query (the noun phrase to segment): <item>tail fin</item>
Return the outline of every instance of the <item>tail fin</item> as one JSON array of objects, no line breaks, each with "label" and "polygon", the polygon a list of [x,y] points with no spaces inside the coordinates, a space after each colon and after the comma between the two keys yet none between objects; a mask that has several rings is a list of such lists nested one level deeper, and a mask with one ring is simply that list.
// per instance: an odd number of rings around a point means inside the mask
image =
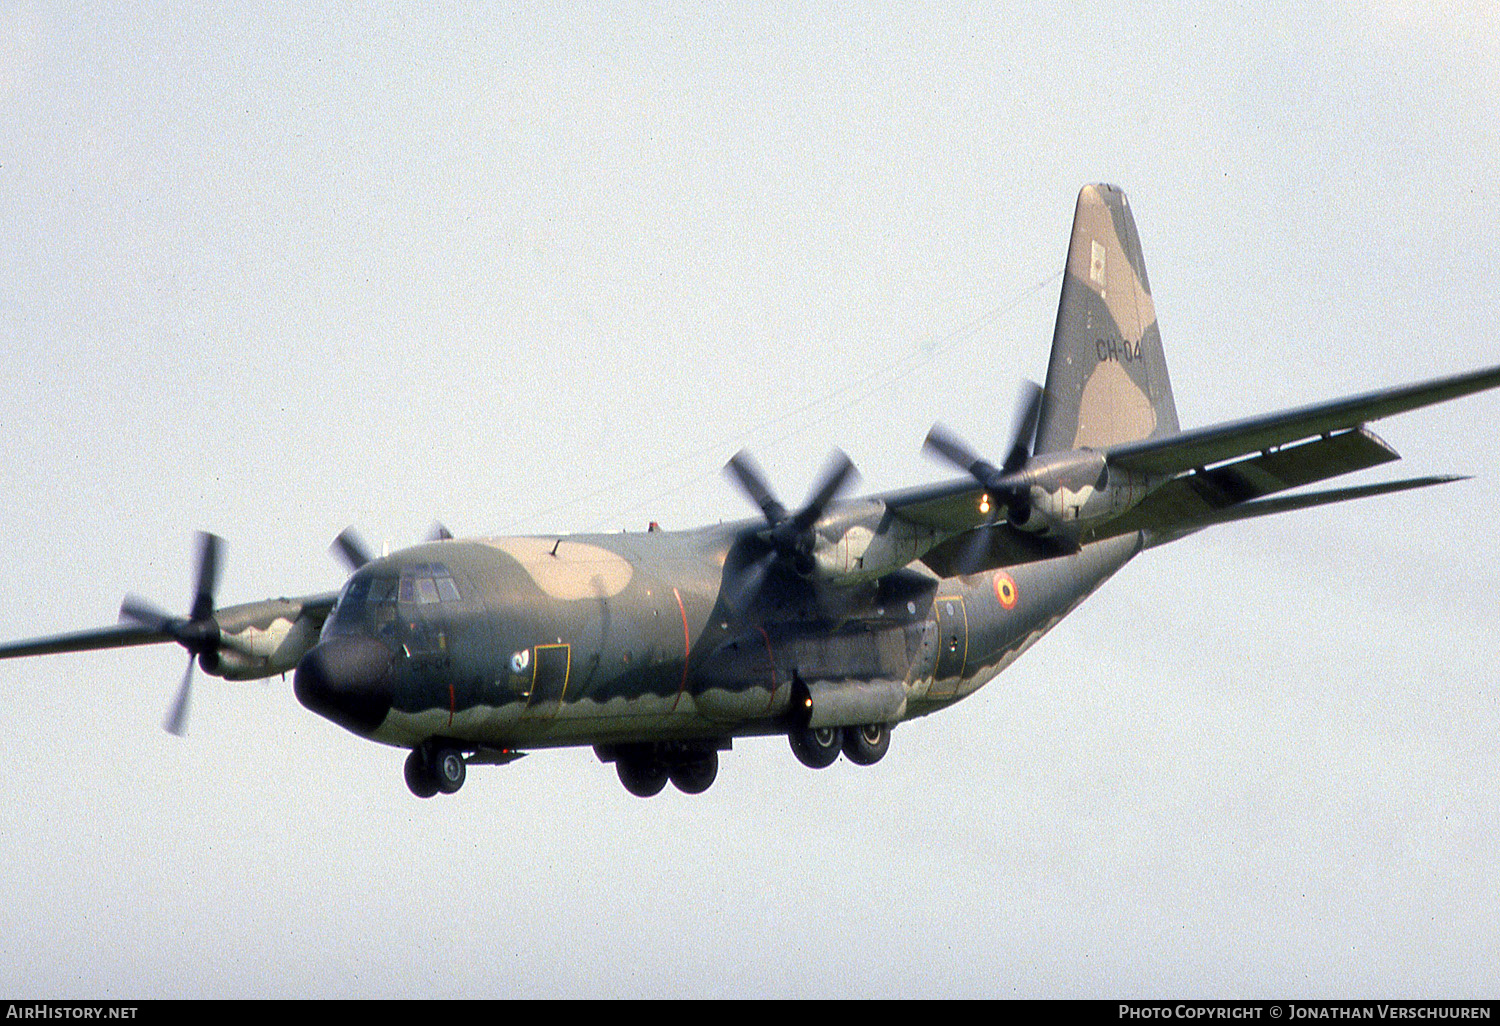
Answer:
[{"label": "tail fin", "polygon": [[1116,185],[1085,185],[1078,198],[1034,452],[1043,453],[1086,447],[1098,449],[1117,444],[1177,433],[1177,416],[1136,227],[1125,195]]}]

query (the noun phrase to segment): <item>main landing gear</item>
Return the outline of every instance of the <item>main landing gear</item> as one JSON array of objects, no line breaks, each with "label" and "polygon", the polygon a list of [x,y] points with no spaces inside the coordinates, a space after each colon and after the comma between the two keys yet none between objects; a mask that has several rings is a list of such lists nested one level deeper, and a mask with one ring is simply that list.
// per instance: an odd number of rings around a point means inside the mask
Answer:
[{"label": "main landing gear", "polygon": [[848,727],[818,727],[794,728],[788,735],[791,748],[797,759],[810,768],[821,769],[832,764],[841,752],[855,765],[868,766],[878,762],[888,751],[890,743],[890,727],[886,724],[868,724]]},{"label": "main landing gear", "polygon": [[600,746],[595,749],[601,761],[614,761],[620,781],[629,792],[639,797],[651,797],[661,792],[669,781],[679,790],[687,794],[699,794],[708,789],[717,777],[719,743],[666,742],[629,744],[609,747]]},{"label": "main landing gear", "polygon": [[456,793],[462,786],[466,777],[466,762],[461,752],[450,746],[437,742],[429,741],[412,750],[405,762],[404,772],[407,785],[414,794],[423,798],[430,798],[441,792],[448,794]]}]

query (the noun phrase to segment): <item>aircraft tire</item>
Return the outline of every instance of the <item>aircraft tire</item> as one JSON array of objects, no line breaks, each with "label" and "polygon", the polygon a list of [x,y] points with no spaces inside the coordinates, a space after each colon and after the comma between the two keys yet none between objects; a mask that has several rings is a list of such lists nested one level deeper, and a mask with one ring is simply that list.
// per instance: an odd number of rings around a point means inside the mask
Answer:
[{"label": "aircraft tire", "polygon": [[671,781],[676,788],[686,794],[698,794],[707,790],[716,778],[718,767],[718,756],[716,751],[709,751],[699,756],[677,762],[671,765],[668,772]]},{"label": "aircraft tire", "polygon": [[616,759],[617,773],[622,784],[630,793],[639,797],[648,798],[659,794],[665,787],[669,777],[668,767],[654,758],[623,755]]},{"label": "aircraft tire", "polygon": [[428,770],[427,764],[420,749],[413,749],[405,761],[404,774],[407,785],[414,795],[421,798],[430,798],[438,794],[438,785]]},{"label": "aircraft tire", "polygon": [[843,752],[850,761],[861,766],[869,766],[879,761],[889,749],[891,734],[888,724],[868,724],[863,726],[844,728]]},{"label": "aircraft tire", "polygon": [[453,748],[438,748],[432,753],[430,765],[431,776],[437,789],[446,795],[455,793],[462,787],[466,777],[466,763],[461,753]]},{"label": "aircraft tire", "polygon": [[816,728],[809,727],[792,730],[788,735],[791,747],[797,759],[810,768],[819,769],[828,767],[837,759],[843,745],[843,729],[838,727],[828,727]]}]

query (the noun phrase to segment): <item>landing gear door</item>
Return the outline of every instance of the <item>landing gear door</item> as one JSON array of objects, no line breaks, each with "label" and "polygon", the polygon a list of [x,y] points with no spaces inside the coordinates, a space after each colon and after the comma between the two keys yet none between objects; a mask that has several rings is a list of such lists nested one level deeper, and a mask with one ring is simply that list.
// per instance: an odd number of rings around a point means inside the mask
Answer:
[{"label": "landing gear door", "polygon": [[937,621],[938,647],[933,686],[928,693],[934,697],[947,697],[955,692],[966,667],[968,643],[968,623],[966,607],[961,595],[937,596],[934,603]]}]

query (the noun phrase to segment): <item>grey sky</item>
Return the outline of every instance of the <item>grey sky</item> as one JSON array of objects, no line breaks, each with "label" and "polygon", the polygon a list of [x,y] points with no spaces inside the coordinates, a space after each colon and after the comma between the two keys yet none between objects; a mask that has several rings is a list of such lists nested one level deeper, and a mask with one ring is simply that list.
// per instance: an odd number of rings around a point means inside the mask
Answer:
[{"label": "grey sky", "polygon": [[[1117,181],[1133,199],[1183,425],[1190,426],[1498,362],[1500,23],[1485,4],[1116,4],[1089,14],[1005,5],[498,6],[76,5],[0,2],[0,477],[10,490],[0,571],[0,634],[9,639],[110,623],[126,591],[186,606],[195,528],[227,537],[221,603],[331,589],[343,576],[324,548],[344,525],[399,547],[440,518],[458,534],[679,526],[755,513],[718,473],[730,453],[749,445],[788,501],[799,498],[833,445],[850,452],[871,491],[942,477],[919,446],[937,418],[979,443],[1004,435],[1018,378],[1043,375],[1074,197],[1084,181]],[[200,679],[185,742],[159,730],[184,660],[168,647],[0,664],[0,993],[44,996],[395,995],[1489,995],[1500,989],[1500,832],[1491,525],[1500,490],[1495,397],[1478,397],[1375,427],[1406,459],[1390,473],[1474,473],[1477,479],[1425,492],[1221,529],[1145,555],[976,698],[900,731],[879,767],[805,771],[775,738],[737,744],[707,795],[632,799],[588,751],[541,753],[504,768],[476,768],[459,796],[421,803],[401,784],[400,757],[304,712],[281,680],[244,685]]]}]

